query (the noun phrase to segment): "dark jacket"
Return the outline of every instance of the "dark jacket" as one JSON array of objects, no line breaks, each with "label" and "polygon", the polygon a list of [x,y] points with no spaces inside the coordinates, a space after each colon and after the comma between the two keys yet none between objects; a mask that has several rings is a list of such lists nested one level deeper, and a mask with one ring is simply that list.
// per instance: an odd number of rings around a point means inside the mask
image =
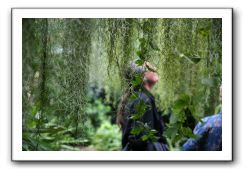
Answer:
[{"label": "dark jacket", "polygon": [[[168,150],[166,143],[166,141],[162,135],[163,135],[164,125],[161,117],[157,110],[154,98],[151,93],[150,93],[145,90],[142,92],[137,93],[139,94],[138,98],[128,103],[127,102],[125,116],[124,122],[125,121],[124,125],[122,127],[122,146],[123,150],[128,151],[164,151]],[[156,130],[157,131],[156,135],[157,139],[158,140],[154,142],[150,141],[143,141],[140,139],[142,135],[132,135],[131,132],[132,128],[136,126],[136,121],[130,118],[135,112],[136,114],[136,110],[135,108],[142,100],[147,106],[147,107],[145,112],[140,120],[140,122],[145,123],[152,129]]]}]

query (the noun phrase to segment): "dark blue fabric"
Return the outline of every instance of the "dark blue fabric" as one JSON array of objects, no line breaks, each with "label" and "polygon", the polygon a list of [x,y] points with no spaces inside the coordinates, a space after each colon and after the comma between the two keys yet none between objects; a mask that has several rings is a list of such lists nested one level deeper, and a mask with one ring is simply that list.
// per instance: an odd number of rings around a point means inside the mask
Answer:
[{"label": "dark blue fabric", "polygon": [[222,149],[222,113],[221,113],[207,117],[205,117],[202,121],[197,124],[193,132],[196,136],[197,134],[198,139],[194,139],[192,138],[188,139],[186,143],[183,146],[183,150],[186,151],[221,151]]}]

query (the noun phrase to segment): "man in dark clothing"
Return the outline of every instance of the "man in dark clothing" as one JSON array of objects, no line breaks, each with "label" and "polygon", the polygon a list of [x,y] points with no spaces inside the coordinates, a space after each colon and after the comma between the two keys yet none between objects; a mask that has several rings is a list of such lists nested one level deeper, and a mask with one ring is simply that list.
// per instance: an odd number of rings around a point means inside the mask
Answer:
[{"label": "man in dark clothing", "polygon": [[[123,135],[122,136],[122,146],[124,150],[145,151],[163,151],[167,150],[167,146],[165,144],[166,142],[162,135],[163,135],[163,130],[164,128],[162,119],[158,113],[155,103],[154,97],[148,92],[144,90],[145,91],[139,92],[139,98],[127,104],[126,108],[127,114],[127,119],[125,120],[125,124],[122,128]],[[144,133],[143,132],[137,135],[135,135],[131,134],[131,130],[135,127],[141,124],[136,124],[139,122],[130,118],[129,112],[130,112],[132,116],[136,111],[135,107],[140,103],[138,102],[143,102],[145,103],[147,107],[145,112],[142,117],[139,121],[145,124],[151,129],[156,130],[155,135],[156,139],[153,143],[151,140],[143,141],[141,139]]]},{"label": "man in dark clothing", "polygon": [[122,147],[124,151],[167,151],[168,149],[166,144],[166,140],[163,137],[163,127],[164,129],[162,118],[158,112],[156,107],[154,98],[150,91],[154,86],[158,82],[159,78],[156,72],[151,69],[149,71],[147,68],[147,71],[143,72],[143,81],[141,87],[134,89],[133,93],[137,97],[126,103],[123,114],[124,118],[122,126]]}]

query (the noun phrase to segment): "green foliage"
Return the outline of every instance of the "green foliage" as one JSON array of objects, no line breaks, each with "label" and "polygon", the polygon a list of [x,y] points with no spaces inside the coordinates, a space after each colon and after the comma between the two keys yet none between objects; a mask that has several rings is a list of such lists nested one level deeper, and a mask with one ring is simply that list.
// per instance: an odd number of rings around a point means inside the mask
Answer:
[{"label": "green foliage", "polygon": [[[147,110],[150,109],[149,105],[147,105],[144,101],[144,100],[139,99],[139,103],[136,104],[135,108],[135,112],[130,115],[130,118],[136,122],[134,123],[138,124],[136,126],[132,128],[131,133],[133,135],[140,135],[140,139],[143,141],[150,141],[154,142],[157,140],[155,134],[158,132],[153,129],[150,128],[147,123],[144,123],[140,121]],[[147,57],[145,56],[146,50],[145,52],[146,46],[146,40],[143,38],[142,38],[138,41],[140,41],[140,50],[136,52],[139,58],[140,59],[137,59],[135,63],[139,66],[143,65],[147,60],[146,59]],[[143,74],[137,74],[139,75],[135,75],[135,76],[131,83],[132,83],[133,88],[139,88],[139,91],[142,90],[143,78]],[[140,97],[138,93],[136,92],[132,92],[131,94],[130,101],[134,101]]]},{"label": "green foliage", "polygon": [[136,103],[135,109],[135,113],[131,115],[131,117],[130,118],[134,120],[140,120],[146,111],[148,107],[148,105],[146,105],[144,101],[140,100],[140,101],[137,105]]},{"label": "green foliage", "polygon": [[142,83],[142,75],[136,75],[134,79],[131,81],[133,82],[131,82],[134,87],[140,86]]},{"label": "green foliage", "polygon": [[[89,25],[91,21],[80,22],[76,19],[64,20],[66,19],[23,19],[23,67],[29,69],[23,69],[23,88],[27,90],[23,90],[23,134],[28,142],[32,137],[34,146],[28,146],[37,150],[58,150],[63,147],[63,143],[59,143],[60,140],[76,141],[85,145],[86,133],[82,131],[86,128],[84,126],[85,118],[84,107],[86,103],[85,97],[86,93],[88,77],[86,67],[89,61],[88,57],[90,46],[89,41],[90,35],[89,31],[84,28]],[[50,123],[64,130],[52,132],[49,127]],[[24,141],[23,143],[23,149],[27,147]],[[67,136],[62,133],[67,131]],[[31,67],[34,63],[37,66]]]},{"label": "green foliage", "polygon": [[[43,129],[38,129],[40,130],[33,129],[25,130],[23,133],[23,150],[26,151],[31,151],[36,150],[40,151],[59,150],[72,150],[81,150],[76,146],[81,145],[86,145],[88,141],[87,139],[83,138],[75,139],[72,134],[75,130],[75,128],[71,128],[67,129],[62,126],[58,126],[56,125],[54,120],[50,122],[45,124]],[[35,134],[38,133],[38,135]]]},{"label": "green foliage", "polygon": [[155,130],[150,128],[147,123],[143,123],[139,121],[136,121],[136,125],[137,124],[133,129],[132,127],[131,134],[136,135],[140,135],[141,137],[139,138],[143,141],[148,141],[148,140],[153,142],[157,140],[155,134],[158,132]]},{"label": "green foliage", "polygon": [[[133,18],[69,19],[23,19],[22,33],[23,79],[22,103],[23,111],[23,150],[79,150],[83,147],[95,145],[99,149],[104,149],[118,150],[120,131],[113,125],[119,98],[129,84],[124,79],[129,61],[136,60],[136,65],[143,65],[146,60],[156,65],[160,80],[153,92],[156,98],[157,106],[163,115],[170,116],[165,134],[170,144],[172,149],[177,149],[184,140],[189,137],[195,137],[192,133],[192,126],[204,116],[216,113],[221,110],[221,103],[219,99],[219,87],[221,83],[222,75],[222,20],[217,18],[210,19],[204,18],[200,19],[182,18]],[[154,132],[145,124],[141,124],[140,129],[133,129],[133,134],[144,133],[142,140],[153,140]],[[92,84],[97,84],[99,88],[103,88],[106,93],[103,98],[88,94]],[[137,109],[138,114],[133,115],[133,120],[139,120],[146,109],[145,104],[139,103]],[[142,78],[140,74],[129,83],[135,87],[142,85]],[[94,136],[103,136],[102,132],[108,133],[99,142],[94,140]],[[102,146],[110,141],[108,135],[117,140],[110,145]],[[130,100],[138,98],[137,94],[133,93]]]},{"label": "green foliage", "polygon": [[108,121],[104,121],[100,127],[99,127],[94,136],[93,143],[94,147],[98,150],[113,151],[117,150],[121,150],[121,139],[120,130],[118,126],[117,125],[113,125],[109,122]]},{"label": "green foliage", "polygon": [[107,120],[109,118],[107,113],[111,111],[111,107],[107,105],[104,105],[100,99],[96,99],[94,103],[88,103],[86,107],[87,118],[90,122],[91,121],[92,126],[90,127],[97,127],[95,128],[99,127],[102,122]]}]

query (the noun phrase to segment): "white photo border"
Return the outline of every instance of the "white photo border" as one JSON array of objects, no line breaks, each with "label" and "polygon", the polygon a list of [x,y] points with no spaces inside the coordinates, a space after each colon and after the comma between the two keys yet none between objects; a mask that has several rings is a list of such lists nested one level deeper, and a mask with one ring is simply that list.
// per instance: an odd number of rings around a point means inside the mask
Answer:
[{"label": "white photo border", "polygon": [[[232,24],[233,8],[212,8],[208,9],[200,8],[177,8],[173,9],[167,8],[66,8],[12,8],[11,12],[12,18],[12,26],[11,24],[12,34],[11,50],[12,68],[12,97],[11,101],[12,119],[12,161],[232,161],[233,152],[233,139],[232,130],[233,126],[232,107]],[[223,90],[222,99],[222,124],[222,151],[22,151],[22,18],[222,18],[222,92]]]}]

